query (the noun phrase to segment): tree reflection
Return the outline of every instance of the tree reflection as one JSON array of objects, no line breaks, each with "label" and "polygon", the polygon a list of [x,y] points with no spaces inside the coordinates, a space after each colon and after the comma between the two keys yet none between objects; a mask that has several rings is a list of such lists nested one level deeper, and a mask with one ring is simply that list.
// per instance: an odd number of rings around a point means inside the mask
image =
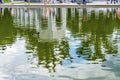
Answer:
[{"label": "tree reflection", "polygon": [[13,19],[10,12],[10,9],[4,8],[6,9],[2,8],[0,10],[1,14],[0,12],[0,46],[3,46],[3,51],[5,47],[12,44],[15,40],[16,34],[16,33],[13,23]]},{"label": "tree reflection", "polygon": [[[79,29],[80,34],[76,35],[83,40],[80,41],[82,41],[79,48],[75,49],[77,50],[77,54],[82,57],[88,60],[91,60],[102,59],[104,62],[105,58],[105,54],[117,54],[117,45],[116,45],[117,43],[115,38],[113,38],[113,33],[117,26],[117,20],[114,19],[117,18],[113,15],[116,15],[114,10],[114,14],[112,11],[107,11],[107,13],[103,12],[103,10],[99,10],[99,11],[97,14],[93,9],[90,14],[91,15],[84,14],[85,13],[87,13],[85,8],[84,10],[83,8],[83,17],[82,18],[84,19],[81,19],[82,25],[76,26],[75,25],[73,29],[72,27],[73,26],[69,24],[68,27],[72,32],[72,34],[75,29]],[[69,23],[73,21],[69,21],[72,19],[67,19]],[[79,33],[78,32],[77,30],[76,32],[73,33],[75,34]],[[74,17],[71,18],[75,21]],[[81,17],[79,16],[78,16],[79,18]],[[82,28],[79,28],[80,27]]]},{"label": "tree reflection", "polygon": [[[83,59],[91,60],[102,59],[103,62],[105,59],[105,55],[108,54],[115,54],[117,53],[117,49],[116,40],[115,36],[113,36],[115,31],[113,30],[117,29],[118,22],[119,20],[114,16],[113,18],[113,14],[112,12],[108,10],[107,13],[103,14],[105,13],[101,10],[100,9],[96,17],[96,13],[94,10],[90,12],[90,15],[87,14],[87,9],[84,8],[83,11],[83,15],[82,17],[78,9],[68,9],[67,20],[67,27],[71,32],[71,33],[75,40],[76,38],[82,42],[79,45],[79,47],[77,46],[75,55],[76,54],[79,56],[85,58]],[[49,72],[55,72],[56,65],[63,65],[66,58],[70,57],[69,52],[69,45],[67,40],[66,39],[56,40],[53,39],[53,36],[49,36],[50,38],[43,38],[46,39],[51,39],[49,40],[41,40],[41,35],[44,37],[44,35],[40,33],[40,37],[36,36],[33,35],[38,33],[36,29],[30,29],[29,27],[23,28],[17,28],[17,29],[15,32],[14,30],[12,17],[7,14],[10,14],[6,8],[6,10],[4,16],[1,17],[0,22],[4,27],[0,27],[2,28],[0,29],[2,34],[0,44],[4,44],[7,42],[4,40],[9,40],[9,43],[11,40],[11,44],[14,40],[14,39],[16,31],[17,31],[17,35],[18,34],[26,39],[26,47],[28,51],[32,51],[30,52],[25,52],[28,54],[32,55],[32,58],[30,59],[38,59],[37,61],[37,65],[42,66],[43,66],[49,70]],[[48,21],[52,19],[45,18],[45,20],[42,16],[41,27],[42,27],[40,30],[41,32],[43,29],[43,33],[46,29],[46,33],[46,35],[49,34],[53,35],[52,28],[51,30],[51,25],[48,24]],[[61,23],[62,17],[60,16],[61,11],[62,10],[58,9],[58,13],[56,16],[56,21],[60,21]],[[57,26],[60,26],[61,24],[62,23],[58,24],[56,22]],[[9,30],[8,23],[11,27]],[[5,32],[6,30],[8,34],[4,34]],[[7,21],[7,25],[2,23],[6,23]],[[48,27],[46,28],[42,28],[45,27]],[[71,11],[75,10],[74,11],[74,12]],[[115,12],[114,15],[116,15]],[[51,32],[49,33],[47,33],[47,32]],[[10,38],[8,37],[11,36]],[[3,20],[4,18],[4,22]]]},{"label": "tree reflection", "polygon": [[55,68],[57,64],[61,64],[62,65],[63,64],[63,60],[69,56],[69,47],[67,42],[63,40],[58,44],[57,42],[51,42],[53,43],[49,42],[46,42],[42,43],[44,42],[39,42],[38,45],[38,49],[37,47],[38,54],[37,52],[39,60],[39,64],[45,65],[43,66],[48,69],[50,72],[53,71],[55,72]]},{"label": "tree reflection", "polygon": [[[52,16],[51,14],[42,16],[43,13],[40,14],[42,15],[40,15],[38,21],[40,18],[40,25],[42,26],[37,26],[40,28],[37,30],[33,28],[28,27],[27,28],[25,24],[24,26],[18,28],[17,31],[20,36],[20,37],[24,37],[26,41],[26,50],[27,48],[26,54],[30,55],[28,59],[31,63],[31,64],[35,64],[39,66],[44,66],[44,68],[48,69],[49,72],[55,72],[56,65],[63,65],[64,59],[68,58],[69,56],[69,48],[68,41],[65,39],[61,39],[64,38],[64,33],[63,35],[64,29],[63,32],[61,27],[61,31],[61,33],[59,28],[59,33],[58,35],[54,35],[57,31],[55,28],[58,26],[60,27],[60,26],[62,23],[59,25],[58,23],[57,26],[49,25],[53,23],[52,22],[51,20],[52,20],[51,16]],[[60,10],[59,8],[57,13],[58,13],[56,17],[57,21],[61,21],[61,15],[60,17],[61,13],[60,15],[61,11],[61,8]],[[46,7],[45,11],[43,10],[45,9],[39,9],[44,11],[45,13],[46,12],[46,8],[48,10],[47,12],[49,12],[50,8],[49,11]],[[38,30],[39,32],[39,38],[38,35]],[[53,27],[55,30],[52,30]],[[52,32],[55,31],[56,31],[56,32]],[[53,16],[55,16],[54,14]],[[32,10],[31,11],[32,13]],[[58,37],[59,36],[61,37]]]},{"label": "tree reflection", "polygon": [[[79,27],[80,19],[78,10],[75,8],[76,9],[72,8],[68,8],[67,17],[67,25],[68,29],[70,29],[73,34],[79,31]],[[74,11],[74,12],[73,13],[73,11]]]},{"label": "tree reflection", "polygon": [[32,54],[37,54],[32,56],[37,57],[38,57],[38,65],[42,65],[50,71],[48,72],[55,72],[55,69],[56,65],[60,64],[63,65],[63,62],[65,58],[69,57],[69,46],[67,41],[65,40],[61,40],[60,42],[56,41],[48,42],[41,41],[43,42],[35,41],[38,39],[34,40],[33,41],[33,37],[30,38],[29,36],[29,40],[30,40],[28,44],[27,45],[29,46],[26,46],[30,51],[31,49],[35,51],[36,52]]}]

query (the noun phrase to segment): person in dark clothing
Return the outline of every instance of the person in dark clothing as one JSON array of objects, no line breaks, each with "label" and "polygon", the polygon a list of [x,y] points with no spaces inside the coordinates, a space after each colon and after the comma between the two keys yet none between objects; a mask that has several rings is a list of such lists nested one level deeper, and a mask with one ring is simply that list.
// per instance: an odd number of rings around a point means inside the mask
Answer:
[{"label": "person in dark clothing", "polygon": [[114,5],[115,4],[119,1],[117,0],[111,0],[111,5],[114,1]]},{"label": "person in dark clothing", "polygon": [[29,1],[25,0],[23,1],[27,2]]},{"label": "person in dark clothing", "polygon": [[86,4],[86,0],[83,0],[83,4]]},{"label": "person in dark clothing", "polygon": [[0,3],[3,3],[3,0],[0,0]]}]

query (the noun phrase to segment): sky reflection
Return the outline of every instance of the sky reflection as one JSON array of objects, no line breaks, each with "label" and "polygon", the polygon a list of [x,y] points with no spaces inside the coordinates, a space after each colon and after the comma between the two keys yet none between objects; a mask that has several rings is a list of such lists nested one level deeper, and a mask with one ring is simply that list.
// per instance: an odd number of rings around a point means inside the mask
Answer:
[{"label": "sky reflection", "polygon": [[117,11],[118,9],[107,8],[101,9],[89,9],[83,8],[85,9],[69,8],[38,8],[36,9],[24,8],[14,9],[2,9],[4,12],[0,18],[1,27],[0,28],[0,80],[34,80],[32,79],[39,80],[95,80],[120,80],[119,69],[120,47],[119,40],[120,42],[119,33],[119,20]]}]

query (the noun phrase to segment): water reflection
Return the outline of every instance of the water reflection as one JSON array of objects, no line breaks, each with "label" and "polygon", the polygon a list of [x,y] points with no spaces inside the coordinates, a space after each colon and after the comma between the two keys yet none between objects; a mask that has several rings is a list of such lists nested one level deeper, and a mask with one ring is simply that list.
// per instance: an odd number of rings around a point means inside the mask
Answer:
[{"label": "water reflection", "polygon": [[[70,31],[75,35],[72,36],[76,38],[74,39],[79,39],[77,40],[82,42],[80,43],[78,48],[77,49],[77,54],[80,56],[82,56],[86,58],[87,59],[91,59],[89,60],[93,59],[91,60],[101,59],[105,60],[105,56],[106,52],[108,54],[117,54],[117,43],[115,38],[113,38],[113,33],[115,29],[116,31],[116,28],[120,26],[116,25],[118,24],[117,21],[119,21],[117,17],[116,16],[115,17],[116,13],[112,13],[113,9],[109,12],[108,10],[111,10],[109,9],[107,9],[107,11],[108,12],[99,11],[99,13],[95,12],[95,10],[91,10],[91,14],[90,15],[84,14],[87,13],[85,9],[83,9],[83,13],[84,13],[82,18],[81,21],[83,23],[79,23],[82,24],[77,27],[78,26],[74,26],[78,28],[72,28],[75,27],[71,25],[67,26],[70,27]],[[70,19],[67,19],[68,22],[71,23]],[[79,18],[80,16],[75,15],[75,17]],[[75,19],[72,21],[74,21],[77,19],[73,18],[71,19]],[[77,21],[76,22],[75,24],[78,24]],[[79,12],[74,13],[76,14]],[[68,16],[70,14],[69,12]],[[97,15],[99,16],[96,16]]]},{"label": "water reflection", "polygon": [[[113,73],[116,73],[116,77],[113,79],[119,78],[118,73],[115,68],[117,67],[113,66],[110,65],[113,65],[108,63],[112,60],[107,56],[112,56],[115,60],[113,61],[112,62],[116,64],[118,69],[117,61],[114,61],[120,57],[119,56],[119,51],[120,53],[119,44],[120,39],[119,32],[120,25],[119,22],[119,8],[104,8],[100,9],[96,8],[83,8],[79,9],[75,8],[53,8],[43,7],[45,8],[40,8],[34,9],[30,8],[6,9],[1,8],[0,11],[0,48],[1,53],[2,53],[8,49],[8,46],[12,46],[16,44],[17,41],[18,46],[25,46],[24,47],[24,48],[21,53],[27,60],[27,61],[24,58],[25,62],[29,62],[27,63],[22,64],[36,65],[37,67],[38,68],[47,69],[48,73],[53,73],[51,72],[57,73],[57,77],[62,77],[63,79],[86,79],[84,80],[91,79],[99,79],[102,75],[102,79],[106,79],[105,78],[104,76],[108,74],[106,70],[107,69],[103,70],[106,66],[113,69],[114,70],[109,70]],[[98,68],[97,69],[101,71],[101,75],[92,76],[87,76],[90,72],[87,67],[90,66],[92,67],[90,69],[94,71],[93,69],[97,63]],[[77,76],[78,74],[73,72],[81,70],[85,69],[83,76]],[[19,65],[24,61],[20,62],[19,59],[15,58]],[[21,45],[20,41],[23,41],[21,42],[25,45]],[[105,75],[102,74],[102,71],[105,72]],[[24,67],[20,68],[24,71]],[[16,51],[15,55],[16,54],[20,53]],[[31,66],[29,70],[33,69]],[[79,72],[78,73],[82,75],[82,74],[83,73]],[[112,80],[113,78],[109,77],[111,78],[107,78]],[[75,74],[70,73],[71,71]],[[16,69],[15,72],[16,74]],[[84,76],[87,75],[86,77]]]},{"label": "water reflection", "polygon": [[[14,17],[15,19],[14,23],[17,24],[21,23],[20,24],[22,25],[18,28],[19,33],[23,38],[23,36],[27,39],[27,43],[26,48],[28,49],[27,53],[32,53],[34,58],[38,57],[38,64],[42,65],[47,68],[50,72],[53,71],[55,71],[55,66],[58,64],[63,64],[63,60],[69,56],[69,47],[68,42],[65,38],[65,34],[66,26],[64,22],[58,21],[60,17],[61,9],[56,9],[56,10],[53,8],[45,8],[41,9],[31,9],[30,8],[29,13],[31,13],[32,21],[34,18],[35,20],[35,22],[33,21],[34,24],[29,24],[30,27],[25,28],[26,26],[26,24],[20,22],[24,20],[24,19],[25,18],[21,18],[19,17],[24,16],[27,18],[26,21],[28,23],[29,23],[28,16],[26,17],[26,15],[21,15],[24,13],[18,14],[19,12],[18,13],[16,8],[15,13],[17,13],[17,14],[13,15],[18,17]],[[61,20],[65,21],[66,20],[62,20],[66,17],[64,16],[66,15],[62,16],[63,19]],[[61,23],[61,25],[55,24],[55,22],[57,23]],[[25,9],[21,9],[18,11],[22,11]],[[54,12],[58,10],[58,14],[55,13],[57,12]],[[62,14],[65,14],[65,12],[62,12]],[[32,27],[32,29],[28,29],[31,27]],[[58,16],[58,18],[54,17],[57,16]],[[20,18],[20,19],[16,19],[16,18]],[[32,50],[31,52],[28,50]],[[45,14],[48,13],[47,15]],[[37,17],[32,17],[35,16]],[[23,20],[19,20],[22,19],[23,19]],[[21,34],[23,34],[24,32],[24,35]],[[58,27],[56,27],[57,25]],[[59,27],[59,29],[57,28]],[[22,30],[22,33],[21,32]]]},{"label": "water reflection", "polygon": [[2,50],[5,50],[6,46],[9,46],[13,44],[15,40],[16,36],[16,31],[13,25],[13,19],[11,15],[9,10],[7,9],[1,8],[0,11],[0,46]]}]

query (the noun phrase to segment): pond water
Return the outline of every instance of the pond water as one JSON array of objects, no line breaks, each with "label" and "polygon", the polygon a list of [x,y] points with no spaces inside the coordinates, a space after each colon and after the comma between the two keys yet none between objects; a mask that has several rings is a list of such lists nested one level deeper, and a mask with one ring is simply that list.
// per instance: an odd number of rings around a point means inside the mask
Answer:
[{"label": "pond water", "polygon": [[49,8],[43,7],[45,8],[33,8],[0,8],[0,80],[120,80],[120,8]]}]

